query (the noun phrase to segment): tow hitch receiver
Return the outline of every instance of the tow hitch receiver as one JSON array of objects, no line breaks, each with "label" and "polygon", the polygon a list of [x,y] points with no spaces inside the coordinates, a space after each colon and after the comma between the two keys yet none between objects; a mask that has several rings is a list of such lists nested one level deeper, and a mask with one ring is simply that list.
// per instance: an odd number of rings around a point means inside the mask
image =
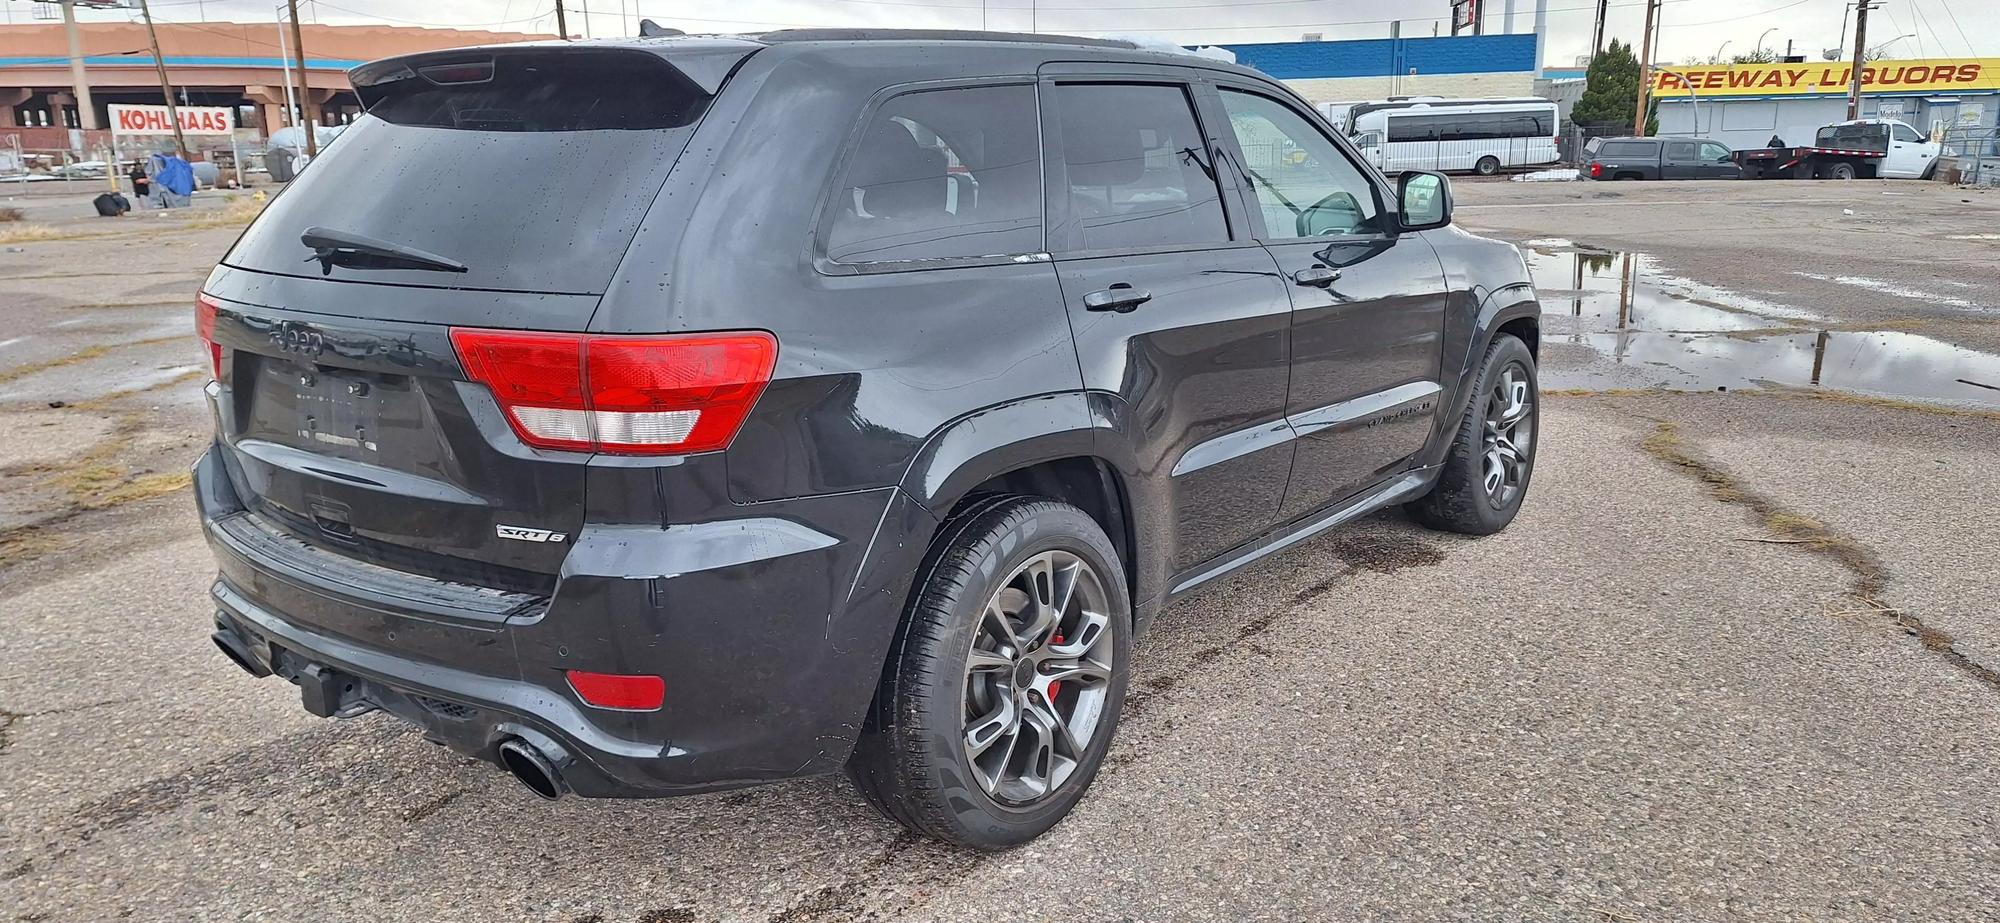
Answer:
[{"label": "tow hitch receiver", "polygon": [[362,696],[362,684],[354,678],[317,663],[307,663],[287,676],[301,687],[302,705],[307,712],[320,717],[354,717],[374,710],[375,706]]}]

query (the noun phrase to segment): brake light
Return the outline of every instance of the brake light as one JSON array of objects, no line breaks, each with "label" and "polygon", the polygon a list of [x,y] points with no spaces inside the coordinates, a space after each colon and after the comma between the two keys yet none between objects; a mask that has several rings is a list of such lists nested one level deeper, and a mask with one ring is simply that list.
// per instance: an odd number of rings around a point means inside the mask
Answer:
[{"label": "brake light", "polygon": [[635,711],[653,711],[662,707],[664,700],[664,681],[660,676],[605,674],[570,669],[565,673],[572,688],[585,703],[600,708]]},{"label": "brake light", "polygon": [[450,335],[469,379],[488,385],[523,442],[537,447],[631,455],[689,454],[724,449],[733,439],[772,375],[777,348],[776,339],[764,332],[639,336],[569,334],[453,328]]},{"label": "brake light", "polygon": [[1602,168],[1602,164],[1593,161],[1589,166],[1589,173],[1593,178],[1597,178],[1601,177]]},{"label": "brake light", "polygon": [[214,339],[213,334],[219,302],[204,292],[197,295],[196,326],[198,336],[202,340],[209,360],[213,378],[219,381],[222,376],[222,347]]}]

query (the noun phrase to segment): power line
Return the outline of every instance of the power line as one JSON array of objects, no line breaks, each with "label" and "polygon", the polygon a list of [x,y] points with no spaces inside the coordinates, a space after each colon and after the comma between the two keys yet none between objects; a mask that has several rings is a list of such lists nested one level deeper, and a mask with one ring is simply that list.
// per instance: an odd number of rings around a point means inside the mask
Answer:
[{"label": "power line", "polygon": [[1771,9],[1719,19],[1697,22],[1675,23],[1663,23],[1661,27],[1683,27],[1702,26],[1730,22],[1767,15],[1805,4],[1813,0],[1796,0],[1790,3]]},{"label": "power line", "polygon": [[1949,0],[1939,0],[1940,4],[1948,15],[1967,47],[1969,55],[1976,56],[1977,50],[1959,23],[1951,7]]}]

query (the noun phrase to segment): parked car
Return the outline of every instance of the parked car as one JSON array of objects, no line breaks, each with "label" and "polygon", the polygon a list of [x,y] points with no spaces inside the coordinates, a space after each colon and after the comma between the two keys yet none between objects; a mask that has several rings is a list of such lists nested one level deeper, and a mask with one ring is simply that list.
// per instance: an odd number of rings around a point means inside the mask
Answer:
[{"label": "parked car", "polygon": [[1592,179],[1611,180],[1735,179],[1741,178],[1741,171],[1727,146],[1713,140],[1664,137],[1597,138],[1590,150],[1591,156],[1584,173]]},{"label": "parked car", "polygon": [[[540,796],[640,797],[699,792],[845,769],[870,801],[909,828],[969,847],[1002,848],[1039,835],[1069,811],[1098,771],[1117,725],[1137,636],[1166,604],[1316,534],[1397,503],[1434,528],[1481,535],[1506,527],[1528,491],[1537,447],[1539,307],[1519,251],[1455,228],[1446,178],[1412,171],[1392,185],[1286,87],[1247,67],[1109,41],[982,33],[804,30],[749,37],[509,45],[392,57],[349,72],[367,112],[249,227],[202,287],[196,323],[211,360],[215,439],[194,472],[201,519],[219,564],[214,641],[244,671],[295,682],[310,713],[341,718],[383,709],[455,749],[501,765]],[[1252,169],[1239,139],[1252,134],[1305,153]]]}]

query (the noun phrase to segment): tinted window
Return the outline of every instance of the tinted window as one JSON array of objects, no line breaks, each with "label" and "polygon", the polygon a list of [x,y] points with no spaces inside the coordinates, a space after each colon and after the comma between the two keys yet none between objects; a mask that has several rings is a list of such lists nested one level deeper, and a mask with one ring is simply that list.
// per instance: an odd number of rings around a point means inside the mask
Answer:
[{"label": "tinted window", "polygon": [[848,262],[958,258],[1028,253],[1042,251],[1042,192],[1035,88],[1020,85],[959,88],[915,93],[893,98],[877,112],[849,161],[837,199],[826,251],[832,260]]},{"label": "tinted window", "polygon": [[1437,120],[1431,116],[1415,115],[1391,116],[1386,119],[1386,128],[1388,140],[1392,142],[1427,141],[1437,140]]},{"label": "tinted window", "polygon": [[1610,141],[1603,144],[1598,153],[1603,158],[1626,157],[1648,158],[1653,156],[1657,150],[1655,142],[1641,141]]},{"label": "tinted window", "polygon": [[1690,161],[1695,159],[1697,145],[1690,141],[1673,141],[1666,144],[1666,156],[1670,159],[1678,161]]},{"label": "tinted window", "polygon": [[1071,216],[1079,228],[1081,249],[1119,248],[1228,241],[1229,231],[1207,148],[1184,88],[1162,85],[1068,84],[1057,88]]},{"label": "tinted window", "polygon": [[1713,142],[1704,142],[1701,147],[1701,156],[1704,160],[1720,162],[1731,160],[1731,152],[1726,146]]},{"label": "tinted window", "polygon": [[1377,211],[1371,184],[1353,163],[1302,115],[1270,98],[1225,88],[1220,94],[1243,155],[1245,172],[1264,218],[1266,238],[1291,238],[1375,231]]},{"label": "tinted window", "polygon": [[1899,141],[1908,142],[1922,142],[1926,140],[1923,135],[1908,126],[1901,124],[1891,126],[1894,138]]},{"label": "tinted window", "polygon": [[[299,236],[314,225],[414,247],[467,264],[468,273],[332,266],[334,279],[516,291],[602,293],[688,137],[708,97],[656,55],[567,49],[488,55],[489,78],[467,84],[439,84],[392,60],[402,75],[357,73],[359,92],[373,108],[332,142],[253,223],[223,262],[269,273],[320,276]],[[476,70],[439,75],[459,79],[481,77]]]}]

